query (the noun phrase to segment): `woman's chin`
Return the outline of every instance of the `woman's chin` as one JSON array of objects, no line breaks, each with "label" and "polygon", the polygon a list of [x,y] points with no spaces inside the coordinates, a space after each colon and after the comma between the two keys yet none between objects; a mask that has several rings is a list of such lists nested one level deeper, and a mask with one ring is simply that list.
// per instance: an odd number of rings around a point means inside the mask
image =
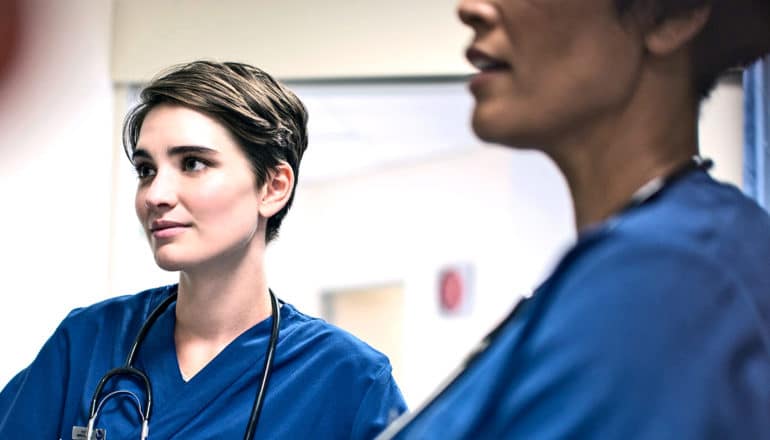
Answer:
[{"label": "woman's chin", "polygon": [[501,113],[491,111],[490,106],[479,106],[474,109],[472,120],[472,128],[477,137],[483,141],[488,143],[501,144],[506,144],[506,140],[511,130],[511,125],[509,121],[502,117]]},{"label": "woman's chin", "polygon": [[156,261],[157,264],[159,268],[165,271],[172,272],[177,272],[182,270],[182,266],[181,265],[177,265],[169,264],[158,262]]},{"label": "woman's chin", "polygon": [[513,142],[509,127],[499,126],[495,124],[491,124],[484,121],[478,121],[474,118],[473,125],[473,131],[479,139],[487,143],[500,145],[510,147],[515,147],[519,144]]},{"label": "woman's chin", "polygon": [[472,127],[474,132],[478,138],[487,143],[500,145],[516,149],[538,149],[539,142],[539,138],[520,121],[515,121],[501,118],[497,115],[486,114],[476,111],[473,116]]},{"label": "woman's chin", "polygon": [[181,271],[185,265],[184,262],[180,261],[178,258],[174,258],[170,256],[157,253],[154,256],[157,266],[163,270],[172,272]]}]

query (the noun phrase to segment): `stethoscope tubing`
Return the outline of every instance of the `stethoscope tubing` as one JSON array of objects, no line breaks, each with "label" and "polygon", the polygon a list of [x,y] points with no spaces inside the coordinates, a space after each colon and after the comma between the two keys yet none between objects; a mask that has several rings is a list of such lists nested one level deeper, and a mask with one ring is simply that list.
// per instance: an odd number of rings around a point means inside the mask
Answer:
[{"label": "stethoscope tubing", "polygon": [[[141,440],[146,440],[148,432],[153,400],[151,383],[149,378],[144,372],[132,366],[139,349],[151,327],[162,313],[177,299],[177,292],[173,292],[153,310],[143,324],[133,342],[125,361],[124,365],[110,370],[100,379],[94,392],[89,407],[89,416],[86,434],[87,440],[92,437],[95,423],[99,410],[99,398],[106,383],[115,376],[126,375],[137,377],[145,389],[145,407],[143,413],[140,405],[139,410],[142,417],[142,427]],[[244,440],[252,440],[255,435],[272,369],[280,328],[280,314],[278,310],[278,301],[272,290],[269,290],[272,320],[271,333],[261,379],[244,436]]]},{"label": "stethoscope tubing", "polygon": [[123,366],[108,371],[99,381],[92,397],[90,404],[86,438],[90,439],[93,431],[96,418],[98,414],[98,406],[99,398],[106,383],[113,377],[121,375],[130,375],[139,378],[145,389],[145,407],[142,416],[142,422],[143,426],[141,439],[144,440],[147,436],[153,400],[151,383],[147,375],[133,366],[133,362],[140,345],[144,340],[146,335],[159,316],[177,299],[177,291],[170,295],[154,309],[145,321],[136,336]]},{"label": "stethoscope tubing", "polygon": [[262,377],[259,389],[254,402],[244,438],[246,440],[251,440],[254,438],[257,426],[261,413],[268,383],[271,375],[274,358],[275,349],[277,344],[280,326],[280,314],[278,311],[278,302],[274,294],[270,290],[271,308],[273,319],[272,323],[270,341],[265,358]]}]

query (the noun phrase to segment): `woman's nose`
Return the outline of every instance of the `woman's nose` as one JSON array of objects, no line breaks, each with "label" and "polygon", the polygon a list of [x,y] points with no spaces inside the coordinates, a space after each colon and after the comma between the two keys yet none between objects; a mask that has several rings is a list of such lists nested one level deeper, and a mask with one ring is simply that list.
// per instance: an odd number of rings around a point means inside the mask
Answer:
[{"label": "woman's nose", "polygon": [[498,9],[492,4],[485,0],[460,0],[458,7],[458,15],[461,21],[478,33],[488,29],[494,26],[498,19]]},{"label": "woman's nose", "polygon": [[144,206],[151,209],[159,209],[172,207],[176,204],[177,198],[177,183],[175,178],[169,173],[158,172],[148,184],[144,191]]}]

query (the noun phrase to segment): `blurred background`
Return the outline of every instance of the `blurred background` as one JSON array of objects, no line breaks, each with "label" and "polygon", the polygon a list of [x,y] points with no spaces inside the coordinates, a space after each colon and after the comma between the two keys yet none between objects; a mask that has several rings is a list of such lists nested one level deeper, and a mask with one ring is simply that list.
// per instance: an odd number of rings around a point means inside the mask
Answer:
[{"label": "blurred background", "polygon": [[[551,163],[537,153],[505,150],[476,141],[468,125],[472,102],[463,82],[470,69],[462,55],[471,35],[455,17],[456,0],[20,0],[0,0],[0,343],[0,387],[27,365],[70,309],[177,280],[155,266],[132,208],[135,179],[120,144],[120,124],[142,84],[169,65],[201,58],[240,61],[258,65],[288,83],[306,103],[310,113],[310,146],[302,165],[296,201],[268,255],[268,281],[278,296],[309,314],[320,316],[355,333],[391,357],[395,375],[410,406],[417,406],[463,358],[475,343],[541,282],[574,238],[572,211],[564,182]],[[703,153],[716,161],[715,177],[743,186],[744,93],[740,74],[726,76],[704,109],[700,129]]]}]

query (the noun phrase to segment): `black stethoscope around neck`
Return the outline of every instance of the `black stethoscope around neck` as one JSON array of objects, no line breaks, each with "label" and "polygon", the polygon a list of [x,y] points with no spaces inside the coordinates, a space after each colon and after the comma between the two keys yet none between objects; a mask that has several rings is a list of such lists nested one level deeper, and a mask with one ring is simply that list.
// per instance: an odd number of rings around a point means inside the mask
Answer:
[{"label": "black stethoscope around neck", "polygon": [[[147,374],[133,366],[136,355],[148,332],[157,319],[177,298],[177,291],[170,295],[152,311],[141,327],[132,345],[124,365],[109,371],[99,380],[90,403],[88,424],[86,430],[86,439],[90,440],[95,432],[94,426],[100,410],[104,403],[111,397],[124,394],[128,394],[132,396],[142,420],[142,427],[140,440],[145,440],[148,435],[150,418],[152,406],[152,389],[150,380]],[[245,440],[250,440],[254,438],[273,364],[275,350],[278,340],[280,324],[280,313],[278,313],[278,300],[270,289],[272,326],[261,379],[244,437]],[[145,391],[144,410],[137,397],[129,391],[114,391],[101,398],[99,398],[106,383],[112,379],[121,376],[130,376],[139,380]]]}]

